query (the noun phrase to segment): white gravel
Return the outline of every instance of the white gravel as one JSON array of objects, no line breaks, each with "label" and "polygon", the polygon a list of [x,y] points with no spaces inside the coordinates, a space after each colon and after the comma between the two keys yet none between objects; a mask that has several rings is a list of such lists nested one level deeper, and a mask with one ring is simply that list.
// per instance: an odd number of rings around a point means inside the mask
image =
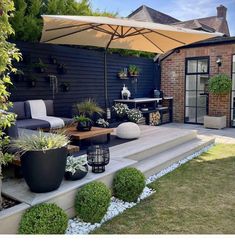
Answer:
[{"label": "white gravel", "polygon": [[[125,202],[114,197],[111,198],[111,202],[106,214],[100,223],[96,223],[94,224],[83,222],[81,219],[77,218],[70,219],[68,222],[68,227],[66,233],[67,234],[87,234],[98,228],[105,222],[124,212],[126,209],[134,207],[137,204],[142,200],[148,197],[154,193],[155,192],[154,190],[147,187],[145,187],[142,194],[140,196],[136,203],[132,202],[131,203]],[[172,171],[194,158],[209,150],[213,145],[214,144],[212,144],[200,150],[189,156],[184,159],[177,162],[157,173],[151,176],[146,180],[146,185],[155,181],[159,178]]]}]

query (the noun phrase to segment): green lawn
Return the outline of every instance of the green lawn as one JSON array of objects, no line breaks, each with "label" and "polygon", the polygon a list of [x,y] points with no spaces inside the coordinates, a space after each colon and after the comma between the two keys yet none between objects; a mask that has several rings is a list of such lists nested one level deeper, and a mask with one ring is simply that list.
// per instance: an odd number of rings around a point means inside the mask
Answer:
[{"label": "green lawn", "polygon": [[151,184],[152,188],[156,189],[156,193],[133,208],[128,210],[105,224],[94,232],[101,234],[150,234],[179,233],[183,234],[192,233],[226,233],[235,234],[235,145],[225,145],[220,144],[215,146],[208,152],[182,166]]}]

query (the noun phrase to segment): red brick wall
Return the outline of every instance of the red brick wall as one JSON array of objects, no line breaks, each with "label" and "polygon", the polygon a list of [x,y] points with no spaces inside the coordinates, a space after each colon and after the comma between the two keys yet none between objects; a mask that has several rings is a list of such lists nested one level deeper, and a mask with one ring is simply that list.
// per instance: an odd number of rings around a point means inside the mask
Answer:
[{"label": "red brick wall", "polygon": [[[163,90],[164,94],[168,96],[173,96],[174,100],[173,115],[173,120],[176,122],[184,122],[184,117],[185,79],[185,58],[205,56],[210,56],[209,64],[210,62],[210,77],[218,73],[218,68],[216,62],[218,56],[222,56],[222,65],[220,68],[220,73],[225,73],[231,77],[232,55],[235,54],[235,44],[230,44],[218,45],[210,46],[180,49],[179,53],[175,52],[171,55],[162,61],[161,68],[161,90]],[[209,94],[209,115],[215,115],[217,110],[217,114],[222,114],[227,116],[227,126],[231,125],[230,124],[230,93],[229,95],[220,96],[219,103],[217,98]]]}]

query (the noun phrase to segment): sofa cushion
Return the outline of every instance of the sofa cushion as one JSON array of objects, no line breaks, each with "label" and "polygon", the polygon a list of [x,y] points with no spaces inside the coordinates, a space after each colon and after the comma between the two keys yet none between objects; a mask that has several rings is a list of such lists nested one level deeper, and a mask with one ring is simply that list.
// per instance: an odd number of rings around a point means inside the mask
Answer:
[{"label": "sofa cushion", "polygon": [[37,119],[27,119],[23,120],[17,120],[17,123],[16,121],[18,128],[33,129],[31,130],[41,129],[50,128],[50,123],[46,121]]},{"label": "sofa cushion", "polygon": [[13,105],[12,109],[11,107],[9,111],[14,113],[17,114],[17,119],[24,119],[26,118],[25,109],[25,103],[23,102],[14,102]]},{"label": "sofa cushion", "polygon": [[53,100],[44,100],[46,107],[47,112],[47,116],[54,116],[54,105]]}]

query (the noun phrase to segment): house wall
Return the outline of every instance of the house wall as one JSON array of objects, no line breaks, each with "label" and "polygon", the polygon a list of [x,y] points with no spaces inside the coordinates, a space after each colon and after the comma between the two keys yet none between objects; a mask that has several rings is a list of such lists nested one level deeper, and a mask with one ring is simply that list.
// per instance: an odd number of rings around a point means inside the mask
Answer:
[{"label": "house wall", "polygon": [[[54,96],[55,111],[58,116],[71,116],[72,105],[87,98],[93,98],[102,106],[104,106],[104,55],[103,51],[81,49],[73,47],[46,44],[17,42],[17,46],[20,50],[25,58],[25,60],[15,65],[24,72],[24,81],[14,82],[14,86],[11,90],[11,101],[20,101],[30,99],[53,99],[52,93],[52,89],[49,82],[45,78],[48,74],[57,76],[59,87],[58,93]],[[141,74],[138,80],[138,96],[143,97],[150,96],[154,88],[159,88],[159,72],[152,59],[133,57],[124,57],[117,54],[107,54],[108,80],[109,101],[111,106],[114,99],[120,98],[120,93],[123,83],[132,91],[131,79],[124,82],[117,77],[117,74],[120,69],[127,67],[131,64],[137,65],[141,70]],[[38,61],[39,57],[47,65],[47,69],[45,73],[37,73],[33,67],[30,71],[30,65]],[[67,70],[67,74],[58,74],[57,69],[57,65],[51,64],[49,58],[51,56],[55,57],[58,63],[65,64]],[[35,76],[37,80],[36,87],[29,87],[29,75]],[[70,85],[70,90],[67,92],[62,91],[60,85],[67,81]],[[25,63],[28,59],[29,63]]]},{"label": "house wall", "polygon": [[[216,63],[217,56],[222,56],[222,65],[219,70],[220,73],[224,73],[231,77],[232,59],[232,55],[235,54],[235,44],[225,44],[221,45],[219,44],[215,45],[210,46],[195,47],[189,48],[183,48],[177,51],[176,51],[161,62],[161,88],[166,96],[174,96],[173,117],[173,121],[178,122],[184,122],[185,91],[185,58],[198,57],[209,56],[209,73],[210,77],[218,73],[218,67]],[[209,97],[209,115],[215,115],[215,113],[219,114],[223,114],[227,116],[227,126],[230,126],[230,94],[221,96],[218,103],[217,97],[210,94]]]}]

